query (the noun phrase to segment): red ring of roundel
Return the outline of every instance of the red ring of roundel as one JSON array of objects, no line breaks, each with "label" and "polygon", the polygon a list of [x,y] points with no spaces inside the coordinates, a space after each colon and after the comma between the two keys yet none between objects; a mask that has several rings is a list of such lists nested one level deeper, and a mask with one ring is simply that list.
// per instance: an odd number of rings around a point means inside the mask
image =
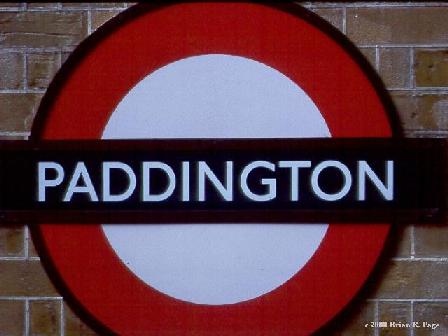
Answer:
[{"label": "red ring of roundel", "polygon": [[[43,139],[94,139],[100,137],[111,113],[127,92],[146,75],[167,64],[186,57],[205,54],[230,54],[257,60],[278,70],[298,84],[312,99],[322,113],[334,137],[391,137],[391,129],[385,108],[367,76],[340,44],[303,18],[272,6],[239,2],[235,3],[198,3],[169,4],[153,10],[142,9],[144,13],[116,27],[81,60],[65,81],[47,112],[41,134]],[[171,298],[144,284],[122,264],[107,242],[100,225],[46,225],[39,225],[38,231],[48,259],[63,280],[65,286],[87,312],[110,330],[123,335],[172,335],[176,334],[209,335],[251,334],[258,335],[305,335],[315,331],[338,313],[353,297],[369,275],[383,247],[389,224],[331,224],[320,247],[304,268],[282,286],[263,296],[239,304],[214,306],[192,304]]]}]

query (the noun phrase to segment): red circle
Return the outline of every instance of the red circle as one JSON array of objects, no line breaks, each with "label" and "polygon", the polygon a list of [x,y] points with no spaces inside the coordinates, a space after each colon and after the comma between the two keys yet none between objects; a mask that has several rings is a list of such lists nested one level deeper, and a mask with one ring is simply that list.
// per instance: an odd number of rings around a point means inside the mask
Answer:
[{"label": "red circle", "polygon": [[[120,101],[133,86],[150,73],[167,64],[190,56],[209,54],[231,54],[257,60],[278,70],[298,84],[312,99],[323,115],[334,137],[388,137],[392,133],[385,107],[368,77],[345,48],[308,19],[302,10],[294,14],[277,7],[260,4],[223,3],[185,3],[162,6],[151,10],[140,7],[142,13],[131,20],[125,20],[106,35],[83,57],[59,85],[56,95],[49,98],[43,113],[40,137],[44,139],[96,139],[100,137],[110,115]],[[38,233],[46,255],[66,287],[88,313],[109,329],[121,335],[174,335],[181,334],[204,335],[306,335],[315,331],[338,313],[355,295],[371,271],[382,249],[389,228],[388,224],[332,224],[317,251],[306,265],[286,283],[266,295],[238,304],[215,306],[193,304],[174,299],[155,290],[142,282],[123,265],[108,243],[100,225],[46,225],[39,225]]]}]

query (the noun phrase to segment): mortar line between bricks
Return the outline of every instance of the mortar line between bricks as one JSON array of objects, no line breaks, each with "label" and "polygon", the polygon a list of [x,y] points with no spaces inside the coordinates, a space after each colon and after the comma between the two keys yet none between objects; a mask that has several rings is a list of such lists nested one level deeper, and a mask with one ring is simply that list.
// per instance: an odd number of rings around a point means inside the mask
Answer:
[{"label": "mortar line between bricks", "polygon": [[19,256],[21,257],[0,257],[0,261],[40,261],[40,257],[30,256],[32,257]]},{"label": "mortar line between bricks", "polygon": [[409,128],[404,131],[411,131],[421,133],[448,133],[448,130],[442,129],[438,130],[434,130],[418,129]]},{"label": "mortar line between bricks", "polygon": [[375,67],[377,72],[379,72],[380,64],[380,56],[379,47],[377,44],[375,47]]},{"label": "mortar line between bricks", "polygon": [[24,77],[25,81],[24,84],[24,91],[28,91],[28,53],[29,52],[25,51],[23,56],[24,58]]},{"label": "mortar line between bricks", "polygon": [[375,336],[379,336],[379,330],[378,326],[379,322],[379,302],[377,301],[375,301],[374,310],[374,334]]},{"label": "mortar line between bricks", "polygon": [[425,94],[429,94],[434,91],[434,94],[439,94],[444,92],[448,93],[448,87],[416,87],[414,88],[388,88],[387,90],[391,92],[401,91],[414,92]]},{"label": "mortar line between bricks", "polygon": [[25,300],[32,301],[40,301],[38,300],[47,301],[62,300],[62,297],[58,296],[51,297],[47,296],[0,296],[0,302],[1,300],[8,301],[21,301]]},{"label": "mortar line between bricks", "polygon": [[88,9],[87,12],[87,31],[88,35],[91,35],[92,33],[92,13],[90,9]]},{"label": "mortar line between bricks", "polygon": [[6,257],[0,257],[0,261],[24,261],[28,260],[27,257],[23,256],[15,257],[8,257],[4,256]]},{"label": "mortar line between bricks", "polygon": [[[27,242],[28,236],[27,227],[25,224],[23,227],[23,257],[18,257],[20,258],[17,260],[22,260],[22,258],[25,260],[27,259],[28,255],[28,246]],[[0,258],[0,260],[8,260],[6,259]]]},{"label": "mortar line between bricks", "polygon": [[30,134],[30,132],[16,132],[4,131],[0,131],[0,136],[29,136]]},{"label": "mortar line between bricks", "polygon": [[410,233],[411,241],[411,247],[410,245],[411,251],[410,250],[411,255],[411,258],[415,258],[415,226],[413,225],[412,224]]},{"label": "mortar line between bricks", "polygon": [[416,88],[416,81],[414,69],[414,47],[410,47],[409,50],[409,58],[410,56],[409,68],[410,84],[411,88]]},{"label": "mortar line between bricks", "polygon": [[356,44],[356,42],[354,42],[357,47],[360,48],[372,48],[378,45],[379,46],[385,48],[427,48],[440,49],[444,49],[448,47],[448,44],[431,44],[409,43],[405,43],[399,44],[401,43],[393,44],[382,43],[366,44]]},{"label": "mortar line between bricks", "polygon": [[30,329],[29,326],[29,300],[25,299],[25,330],[24,332],[25,336],[28,336],[29,334]]},{"label": "mortar line between bricks", "polygon": [[64,311],[64,302],[61,298],[60,303],[60,335],[63,336],[65,335],[65,328]]},{"label": "mortar line between bricks", "polygon": [[448,262],[448,257],[416,257],[410,256],[412,257],[397,257],[391,258],[391,260],[396,261],[401,261],[418,262],[422,261],[437,262]]},{"label": "mortar line between bricks", "polygon": [[414,319],[414,302],[415,301],[411,300],[410,305],[411,305],[410,314],[411,325],[410,332],[410,336],[414,336],[414,329],[413,325]]},{"label": "mortar line between bricks", "polygon": [[28,259],[29,257],[29,230],[27,225],[25,225],[24,228],[24,253],[25,259]]},{"label": "mortar line between bricks", "polygon": [[27,68],[27,62],[26,51],[22,51],[20,52],[22,55],[22,65],[23,69],[22,80],[22,87],[24,90],[27,86],[27,76],[26,72]]},{"label": "mortar line between bricks", "polygon": [[68,46],[64,47],[44,47],[40,48],[24,47],[7,47],[3,48],[0,50],[0,54],[3,53],[19,52],[21,53],[25,52],[32,53],[52,53],[60,51],[65,52],[72,52],[76,46]]},{"label": "mortar line between bricks", "polygon": [[[428,131],[422,130],[409,129],[404,131],[405,135],[405,137],[410,138],[447,138],[448,136],[448,131],[446,130],[432,130]],[[448,221],[448,218],[444,218],[447,219]]]},{"label": "mortar line between bricks", "polygon": [[58,68],[59,70],[62,66],[62,50],[60,50],[57,52],[58,56]]},{"label": "mortar line between bricks", "polygon": [[22,137],[26,138],[30,135],[29,133],[15,132],[1,132],[0,130],[0,136],[7,137]]},{"label": "mortar line between bricks", "polygon": [[[386,8],[384,7],[396,8],[405,7],[403,8],[422,7],[447,7],[448,4],[437,2],[427,3],[423,2],[419,3],[390,3],[386,2],[376,3],[363,2],[363,3],[346,3],[342,4],[347,8]],[[329,3],[330,4],[320,3],[316,5],[312,3],[308,4],[302,4],[298,2],[299,5],[309,8],[336,8],[341,7],[341,3],[337,2],[333,4]]]},{"label": "mortar line between bricks", "polygon": [[[46,90],[42,90],[30,89],[24,88],[26,89],[8,89],[0,90],[0,93],[5,94],[44,94]],[[24,69],[25,72],[28,69]]]},{"label": "mortar line between bricks", "polygon": [[[37,7],[27,8],[26,12],[53,12],[62,10],[64,11],[66,10],[62,8],[60,4],[56,3],[54,7]],[[81,10],[80,8],[79,10]],[[70,11],[72,11],[71,9]]]},{"label": "mortar line between bricks", "polygon": [[412,302],[410,301],[419,302],[448,302],[448,299],[441,299],[421,298],[411,298],[407,299],[389,298],[375,298],[373,299],[368,299],[365,301],[372,302],[377,302],[375,301],[382,302]]},{"label": "mortar line between bricks", "polygon": [[23,7],[8,8],[4,7],[0,7],[0,11],[3,12],[22,12],[24,11]]},{"label": "mortar line between bricks", "polygon": [[[55,7],[53,8],[30,8],[25,11],[30,12],[59,12],[59,11],[76,13],[79,12],[83,12],[87,10],[89,10],[89,8],[71,8],[63,7],[61,8]],[[127,7],[103,7],[101,8],[91,8],[92,10],[99,11],[113,11],[122,10],[122,11],[127,9]],[[21,9],[12,9],[8,10],[4,10],[9,12],[13,11],[18,11]],[[3,11],[3,10],[0,6],[0,10]]]}]

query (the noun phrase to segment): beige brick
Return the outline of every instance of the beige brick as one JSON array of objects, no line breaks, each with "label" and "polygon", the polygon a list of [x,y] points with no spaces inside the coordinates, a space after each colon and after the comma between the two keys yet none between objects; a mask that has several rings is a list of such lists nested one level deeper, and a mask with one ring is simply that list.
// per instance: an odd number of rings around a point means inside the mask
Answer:
[{"label": "beige brick", "polygon": [[0,131],[10,131],[21,132],[30,130],[35,113],[36,112],[42,95],[38,94],[18,94],[0,93],[0,118],[1,122],[0,127]]},{"label": "beige brick", "polygon": [[34,300],[29,303],[30,317],[30,336],[59,335],[60,329],[60,308],[61,302],[58,300],[48,300],[42,301],[38,300],[34,301]]},{"label": "beige brick", "polygon": [[24,228],[20,226],[10,226],[2,225],[0,228],[0,256],[13,257],[23,256],[24,252]]},{"label": "beige brick", "polygon": [[405,323],[411,324],[411,303],[393,302],[379,302],[379,321],[388,322],[388,327],[384,328],[379,328],[380,331],[379,336],[407,336],[411,335],[411,328],[403,328],[390,325],[390,322],[397,322],[404,325]]},{"label": "beige brick", "polygon": [[448,257],[448,225],[427,225],[417,225],[415,228],[415,250],[416,256],[421,257]]},{"label": "beige brick", "polygon": [[24,58],[23,54],[19,53],[12,52],[10,53],[0,53],[0,89],[19,89],[23,87],[24,81]]},{"label": "beige brick", "polygon": [[29,54],[27,57],[27,71],[28,87],[34,89],[42,89],[47,88],[49,84],[58,70],[60,66],[60,57],[59,53],[36,53],[34,54]]},{"label": "beige brick", "polygon": [[375,321],[375,302],[355,302],[350,305],[350,309],[345,311],[343,317],[335,320],[333,324],[329,325],[329,328],[322,330],[322,335],[343,336],[349,336],[353,335],[362,336],[374,336],[375,329],[369,326],[366,327],[366,324],[370,324],[370,322]]},{"label": "beige brick", "polygon": [[374,48],[367,47],[363,48],[358,48],[365,57],[373,68],[376,69],[376,49]]},{"label": "beige brick", "polygon": [[417,87],[448,87],[448,49],[443,50],[416,50],[415,55],[415,78]]},{"label": "beige brick", "polygon": [[331,24],[336,28],[341,31],[343,30],[343,10],[340,8],[311,8],[311,11],[315,12],[318,15]]},{"label": "beige brick", "polygon": [[18,336],[23,335],[25,330],[24,325],[24,301],[0,300],[0,336]]},{"label": "beige brick", "polygon": [[110,11],[111,10],[103,10],[101,11],[92,11],[91,15],[92,25],[92,30],[96,30],[98,28],[106,22],[121,12],[121,11],[114,10]]},{"label": "beige brick", "polygon": [[0,296],[59,296],[47,276],[39,260],[37,261],[7,260],[9,261],[0,261]]},{"label": "beige brick", "polygon": [[444,130],[448,129],[448,94],[416,94],[400,91],[396,91],[391,94],[404,128],[408,130],[424,130],[431,131]]},{"label": "beige brick", "polygon": [[40,11],[36,12],[6,12],[0,13],[0,47],[32,47],[36,48],[51,47],[61,47],[77,45],[80,41],[86,37],[87,31],[87,26],[86,13],[82,12],[53,12],[47,11],[43,12]]},{"label": "beige brick", "polygon": [[420,43],[424,44],[439,43],[446,43],[448,39],[448,7],[404,7],[395,8],[387,7],[374,7],[370,8],[347,8],[347,33],[348,37],[358,44],[406,44]]},{"label": "beige brick", "polygon": [[387,88],[407,88],[411,86],[410,71],[410,52],[408,48],[380,48],[379,69],[379,73],[385,84]]},{"label": "beige brick", "polygon": [[[448,335],[448,302],[415,302],[414,305],[414,321],[419,322],[420,324],[420,328],[414,328],[414,336],[444,336]],[[436,329],[432,330],[431,328],[425,328],[422,326],[423,322],[438,323],[439,325]]]},{"label": "beige brick", "polygon": [[99,335],[92,330],[83,322],[80,319],[70,308],[67,304],[64,304],[64,328],[65,336],[92,336]]},{"label": "beige brick", "polygon": [[448,299],[448,283],[446,280],[446,274],[448,274],[448,262],[420,261],[396,261],[392,260],[386,265],[381,265],[381,277],[369,280],[376,282],[370,285],[376,286],[376,291],[371,295],[376,298],[396,299],[410,299],[429,298]]}]

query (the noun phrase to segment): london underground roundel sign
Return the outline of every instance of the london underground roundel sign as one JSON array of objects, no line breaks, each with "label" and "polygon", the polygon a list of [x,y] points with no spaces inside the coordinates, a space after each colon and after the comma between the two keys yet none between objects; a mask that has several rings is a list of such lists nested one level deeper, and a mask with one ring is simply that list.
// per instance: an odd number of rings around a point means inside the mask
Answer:
[{"label": "london underground roundel sign", "polygon": [[[363,60],[343,37],[318,18],[295,5],[236,2],[195,2],[137,6],[120,15],[91,36],[76,50],[50,87],[39,110],[32,135],[36,139],[213,139],[390,137],[393,133],[381,92],[374,84]],[[123,335],[308,335],[318,330],[339,313],[359,290],[371,271],[383,247],[388,231],[388,224],[358,224],[192,223],[185,224],[170,223],[127,225],[41,224],[35,228],[33,234],[46,265],[70,301],[103,331]]]}]

